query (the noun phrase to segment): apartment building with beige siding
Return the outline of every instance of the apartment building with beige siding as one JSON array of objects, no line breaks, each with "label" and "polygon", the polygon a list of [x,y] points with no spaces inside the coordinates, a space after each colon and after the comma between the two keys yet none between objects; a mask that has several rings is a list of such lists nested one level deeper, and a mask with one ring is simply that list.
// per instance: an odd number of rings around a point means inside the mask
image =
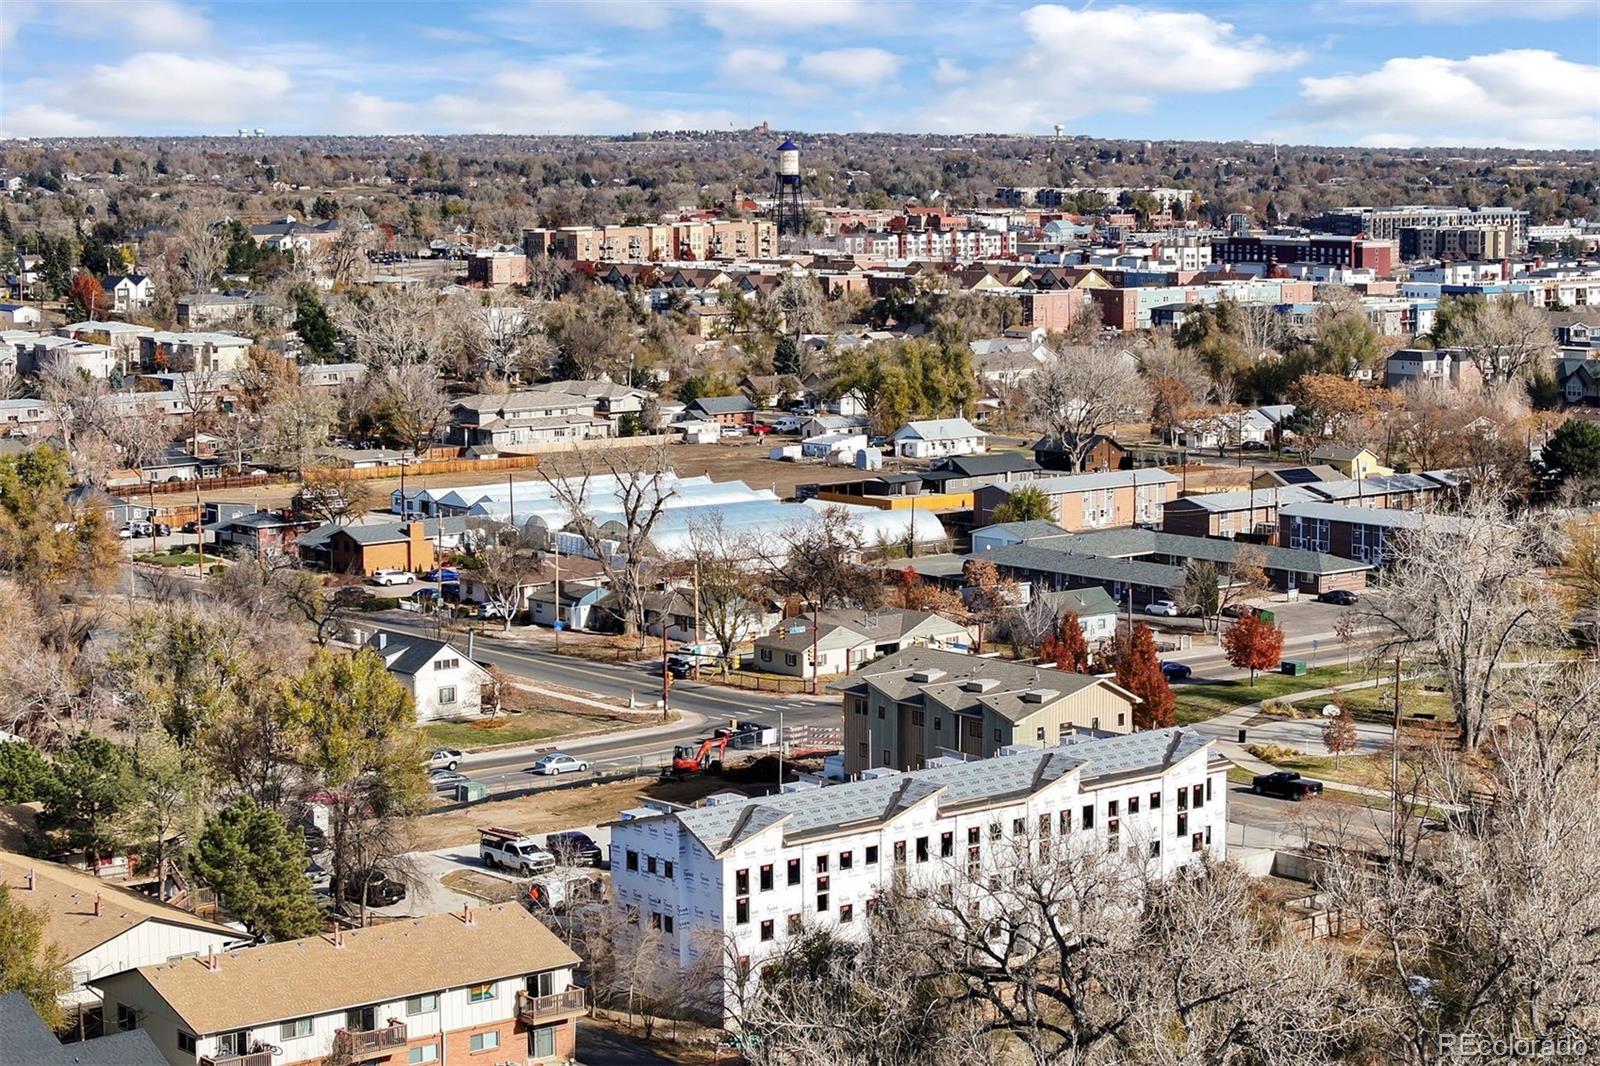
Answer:
[{"label": "apartment building with beige siding", "polygon": [[1052,512],[1050,519],[1069,532],[1160,523],[1164,505],[1177,498],[1179,478],[1159,468],[1136,470],[1117,470],[1035,479],[1022,486],[1010,485],[985,486],[976,490],[974,500],[974,527],[979,528],[992,523],[994,511],[1019,487],[1042,490],[1049,498]]}]

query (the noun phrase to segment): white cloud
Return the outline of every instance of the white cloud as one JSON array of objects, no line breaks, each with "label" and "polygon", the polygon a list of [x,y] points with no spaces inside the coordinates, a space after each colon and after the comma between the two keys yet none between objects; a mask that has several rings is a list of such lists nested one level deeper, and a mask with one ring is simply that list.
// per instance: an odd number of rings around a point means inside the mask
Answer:
[{"label": "white cloud", "polygon": [[274,113],[292,86],[287,72],[271,65],[179,55],[171,52],[146,52],[133,55],[116,65],[95,65],[71,95],[92,101],[95,112],[130,120],[130,127],[147,130],[244,121],[253,122],[270,113]]},{"label": "white cloud", "polygon": [[825,81],[860,87],[875,85],[894,78],[898,72],[902,61],[900,57],[883,49],[874,47],[836,49],[810,54],[800,58],[798,65],[802,73]]},{"label": "white cloud", "polygon": [[1368,137],[1372,127],[1410,129],[1434,144],[1498,144],[1511,146],[1592,147],[1600,142],[1600,67],[1570,62],[1546,50],[1510,50],[1458,60],[1429,56],[1392,58],[1372,72],[1301,78],[1301,104],[1290,113],[1308,118],[1315,127]]},{"label": "white cloud", "polygon": [[102,124],[67,110],[36,103],[30,103],[0,111],[0,137],[49,137],[98,135],[108,132]]},{"label": "white cloud", "polygon": [[729,52],[719,67],[719,75],[722,81],[737,86],[757,89],[774,87],[775,82],[782,77],[787,63],[786,57],[780,52],[764,48],[738,48]]},{"label": "white cloud", "polygon": [[726,33],[737,34],[764,29],[796,30],[850,24],[861,18],[865,9],[859,0],[701,0],[695,5],[707,23]]},{"label": "white cloud", "polygon": [[1323,9],[1327,14],[1387,17],[1399,16],[1430,23],[1461,23],[1508,18],[1524,21],[1530,20],[1555,21],[1595,12],[1594,0],[1343,0],[1338,4]]},{"label": "white cloud", "polygon": [[969,72],[963,67],[947,57],[939,57],[932,73],[932,78],[936,84],[944,86],[959,84],[968,80],[970,76]]},{"label": "white cloud", "polygon": [[1126,6],[1074,9],[1058,5],[1039,5],[1022,12],[1021,23],[1031,43],[1013,60],[993,67],[949,93],[924,116],[934,129],[967,131],[1046,130],[1053,122],[1106,110],[1148,111],[1157,94],[1223,92],[1247,87],[1265,75],[1303,63],[1306,53],[1256,36],[1241,36],[1234,26],[1198,12],[1165,11]]}]

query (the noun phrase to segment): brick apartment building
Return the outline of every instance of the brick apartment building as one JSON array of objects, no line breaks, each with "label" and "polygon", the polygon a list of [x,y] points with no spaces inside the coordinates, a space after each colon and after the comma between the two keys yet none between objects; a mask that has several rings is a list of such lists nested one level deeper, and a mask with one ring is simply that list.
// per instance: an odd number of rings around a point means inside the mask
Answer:
[{"label": "brick apartment building", "polygon": [[1371,269],[1380,277],[1390,277],[1400,254],[1396,241],[1348,236],[1315,234],[1308,236],[1252,236],[1238,235],[1221,238],[1212,243],[1212,262],[1231,264],[1262,263],[1269,267],[1278,265],[1311,264],[1353,269]]}]

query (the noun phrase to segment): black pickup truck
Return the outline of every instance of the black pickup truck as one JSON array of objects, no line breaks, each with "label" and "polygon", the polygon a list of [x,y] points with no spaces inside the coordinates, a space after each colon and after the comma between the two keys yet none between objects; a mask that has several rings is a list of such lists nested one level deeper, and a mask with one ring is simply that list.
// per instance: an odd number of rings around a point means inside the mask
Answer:
[{"label": "black pickup truck", "polygon": [[1252,783],[1252,792],[1256,794],[1280,797],[1298,802],[1309,796],[1321,795],[1324,787],[1322,782],[1302,777],[1299,773],[1290,771],[1280,771],[1254,777]]}]

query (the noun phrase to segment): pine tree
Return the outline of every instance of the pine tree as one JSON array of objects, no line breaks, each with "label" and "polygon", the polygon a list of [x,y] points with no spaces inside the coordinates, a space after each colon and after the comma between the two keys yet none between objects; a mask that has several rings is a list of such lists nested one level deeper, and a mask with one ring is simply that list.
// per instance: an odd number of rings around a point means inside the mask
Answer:
[{"label": "pine tree", "polygon": [[1131,634],[1119,635],[1117,642],[1115,676],[1118,685],[1140,697],[1141,702],[1132,709],[1135,729],[1144,730],[1168,727],[1175,724],[1174,708],[1175,700],[1169,684],[1161,669],[1151,630],[1145,623],[1138,623]]},{"label": "pine tree", "polygon": [[1069,611],[1063,614],[1058,624],[1057,632],[1047,635],[1040,649],[1041,657],[1054,662],[1059,669],[1081,674],[1089,672],[1089,650],[1077,613]]},{"label": "pine tree", "polygon": [[1284,637],[1281,629],[1262,618],[1259,612],[1249,610],[1222,634],[1221,642],[1229,662],[1237,668],[1248,668],[1250,672],[1250,683],[1253,687],[1256,671],[1270,669],[1280,661]]},{"label": "pine tree", "polygon": [[288,827],[280,815],[245,796],[209,820],[199,838],[191,862],[194,871],[217,891],[223,906],[253,933],[277,940],[291,939],[314,934],[320,926],[320,912],[306,874],[307,857],[304,843]]},{"label": "pine tree", "polygon": [[83,851],[91,861],[113,853],[126,842],[126,823],[140,798],[140,785],[126,750],[103,738],[81,735],[55,761],[55,778],[38,819],[39,830],[56,837],[55,843],[67,849]]},{"label": "pine tree", "polygon": [[779,375],[789,375],[798,376],[801,371],[801,356],[798,346],[793,338],[789,336],[784,336],[779,339],[776,345],[773,358],[774,372]]}]

